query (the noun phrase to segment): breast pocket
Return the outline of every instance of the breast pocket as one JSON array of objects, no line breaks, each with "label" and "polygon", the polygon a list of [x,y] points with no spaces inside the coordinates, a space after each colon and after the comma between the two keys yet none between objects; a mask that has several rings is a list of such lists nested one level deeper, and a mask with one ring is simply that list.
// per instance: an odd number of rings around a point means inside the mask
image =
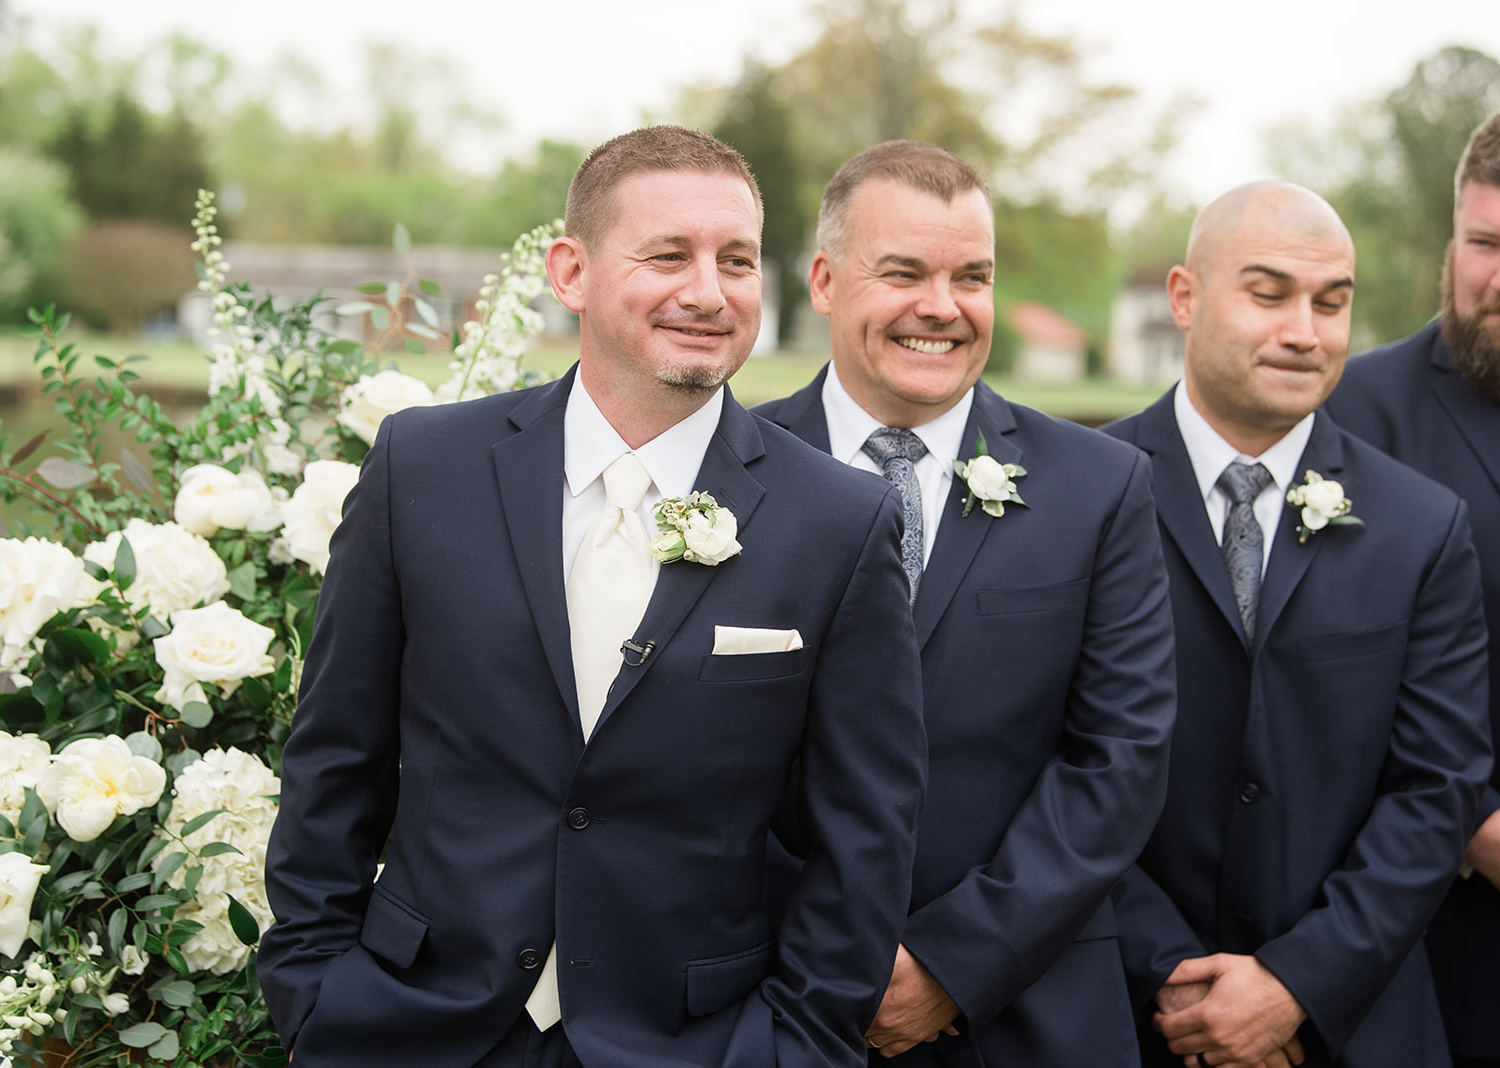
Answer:
[{"label": "breast pocket", "polygon": [[776,652],[743,654],[711,654],[703,657],[700,666],[699,681],[718,683],[753,682],[790,678],[807,673],[812,663],[812,649],[805,647],[800,649]]},{"label": "breast pocket", "polygon": [[1089,584],[1087,579],[1079,579],[1066,582],[1039,586],[976,590],[978,614],[982,616],[1016,615],[1057,612],[1080,609],[1087,603]]}]

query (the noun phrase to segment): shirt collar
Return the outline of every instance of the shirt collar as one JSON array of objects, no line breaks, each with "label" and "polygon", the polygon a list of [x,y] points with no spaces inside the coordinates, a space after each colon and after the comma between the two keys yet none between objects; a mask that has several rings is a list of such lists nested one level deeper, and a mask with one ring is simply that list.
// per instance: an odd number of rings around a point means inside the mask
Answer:
[{"label": "shirt collar", "polygon": [[1296,480],[1297,466],[1310,438],[1316,413],[1310,413],[1291,428],[1273,445],[1258,457],[1250,457],[1240,453],[1220,436],[1193,405],[1187,394],[1184,382],[1179,381],[1174,393],[1174,409],[1178,426],[1191,460],[1202,497],[1206,500],[1224,469],[1235,459],[1261,463],[1266,467],[1279,490],[1284,491]]},{"label": "shirt collar", "polygon": [[[870,434],[884,425],[868,413],[850,396],[838,377],[834,365],[830,362],[823,388],[822,399],[828,425],[831,455],[846,463],[853,463]],[[972,386],[953,407],[933,420],[911,429],[921,439],[929,454],[939,462],[941,470],[951,475],[962,443],[973,401],[974,390]]]},{"label": "shirt collar", "polygon": [[633,451],[651,476],[653,484],[662,498],[684,496],[691,492],[708,445],[717,429],[722,412],[724,393],[722,386],[696,411],[636,450],[631,450],[597,407],[584,386],[580,375],[575,378],[565,411],[564,430],[564,463],[567,488],[571,496],[576,497],[622,454]]}]

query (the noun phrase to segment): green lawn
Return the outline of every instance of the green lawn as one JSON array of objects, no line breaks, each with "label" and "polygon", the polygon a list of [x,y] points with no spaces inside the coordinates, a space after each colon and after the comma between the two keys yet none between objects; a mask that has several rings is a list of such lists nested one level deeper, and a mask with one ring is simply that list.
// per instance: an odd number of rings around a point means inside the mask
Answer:
[{"label": "green lawn", "polygon": [[[1099,378],[1066,385],[1020,383],[987,374],[986,380],[1009,399],[1066,418],[1095,424],[1140,410],[1162,392],[1155,388],[1125,387]],[[173,391],[202,389],[207,385],[207,361],[200,351],[187,343],[147,341],[92,334],[70,337],[86,355],[101,354],[118,358],[142,351],[152,358],[137,367],[148,387],[157,386]],[[786,395],[806,384],[827,359],[826,355],[779,354],[752,358],[731,382],[736,397],[747,406]],[[34,380],[32,369],[33,342],[20,337],[16,328],[0,329],[0,387]],[[576,358],[576,349],[568,344],[538,344],[526,358],[526,365],[555,376],[566,370]],[[404,371],[435,385],[447,377],[447,354],[418,357],[399,352],[390,354],[392,361]]]}]

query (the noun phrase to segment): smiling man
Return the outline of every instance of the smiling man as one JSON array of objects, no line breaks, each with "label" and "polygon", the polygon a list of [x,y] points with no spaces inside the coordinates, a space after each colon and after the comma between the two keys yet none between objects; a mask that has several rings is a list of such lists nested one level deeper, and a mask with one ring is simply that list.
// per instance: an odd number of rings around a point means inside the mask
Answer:
[{"label": "smiling man", "polygon": [[1098,433],[1007,402],[979,380],[990,351],[994,313],[994,215],[986,184],[967,163],[933,145],[899,140],[875,146],[847,161],[825,189],[810,280],[813,306],[830,320],[833,361],[808,388],[757,410],[850,466],[885,475],[901,488],[906,505],[905,555],[921,658],[932,780],[919,834],[912,903],[888,989],[867,1039],[872,1056],[910,1065],[1132,1066],[1138,1063],[1108,890],[1137,854],[1160,808],[1173,708],[1172,640],[1165,581],[1145,456]]},{"label": "smiling man", "polygon": [[[1342,426],[1461,495],[1470,509],[1483,576],[1486,619],[1490,622],[1491,728],[1500,737],[1500,532],[1500,113],[1493,114],[1473,132],[1456,171],[1454,229],[1442,277],[1442,315],[1411,337],[1355,358],[1326,408]],[[1493,772],[1466,857],[1468,868],[1453,884],[1426,937],[1449,1043],[1460,1068],[1500,1068],[1500,1030],[1494,1007],[1500,1003],[1500,783]]]},{"label": "smiling man", "polygon": [[[722,385],[747,358],[760,324],[760,194],[741,156],[709,136],[659,126],[614,138],[588,156],[569,188],[565,233],[546,256],[554,292],[581,320],[576,371],[537,389],[399,413],[383,423],[335,537],[283,768],[281,810],[267,853],[267,892],[278,921],[261,942],[259,972],[274,1019],[299,1068],[625,1068],[859,1065],[904,918],[926,763],[915,644],[900,559],[898,495],[745,412]],[[808,820],[807,859],[778,925],[769,911],[766,856],[771,817],[794,775]],[[654,504],[676,500],[701,522],[684,534],[690,556],[649,550]]]},{"label": "smiling man", "polygon": [[1265,181],[1234,189],[1205,208],[1194,223],[1185,260],[1168,278],[1172,314],[1185,335],[1184,381],[1147,411],[1106,429],[1151,455],[1177,635],[1178,710],[1166,807],[1145,851],[1114,893],[1133,994],[1151,1022],[1141,1030],[1143,1062],[1152,1066],[1449,1068],[1421,934],[1460,861],[1489,764],[1484,622],[1466,508],[1453,494],[1344,432],[1317,410],[1341,377],[1349,333],[1356,256],[1348,233],[1331,206],[1299,186]]}]

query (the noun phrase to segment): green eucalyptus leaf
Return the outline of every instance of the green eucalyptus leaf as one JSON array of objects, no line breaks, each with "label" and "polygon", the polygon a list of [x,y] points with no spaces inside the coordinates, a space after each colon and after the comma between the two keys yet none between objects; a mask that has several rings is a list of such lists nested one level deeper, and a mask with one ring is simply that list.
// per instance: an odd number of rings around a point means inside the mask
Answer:
[{"label": "green eucalyptus leaf", "polygon": [[178,1057],[180,1050],[180,1040],[177,1031],[169,1031],[160,1040],[150,1045],[147,1050],[149,1055],[160,1060],[169,1062],[174,1060]]},{"label": "green eucalyptus leaf", "polygon": [[[122,906],[114,910],[110,917],[107,928],[107,936],[110,952],[116,957],[120,956],[123,946],[123,939],[129,916],[128,910]],[[118,883],[115,889],[117,893],[121,892]]]},{"label": "green eucalyptus leaf", "polygon": [[198,851],[199,859],[206,859],[225,854],[239,854],[243,852],[229,842],[211,842]]},{"label": "green eucalyptus leaf", "polygon": [[227,575],[231,593],[242,600],[249,600],[253,598],[255,591],[257,573],[254,561],[246,560],[245,562],[230,570]]},{"label": "green eucalyptus leaf", "polygon": [[163,885],[186,863],[189,858],[188,854],[179,850],[166,855],[155,867],[153,882],[158,888]]},{"label": "green eucalyptus leaf", "polygon": [[418,285],[422,292],[430,296],[442,296],[442,288],[438,283],[430,279],[423,278],[418,280]]},{"label": "green eucalyptus leaf", "polygon": [[388,328],[390,324],[390,316],[388,310],[383,307],[377,306],[372,308],[370,315],[372,324],[379,330],[384,330]]},{"label": "green eucalyptus leaf", "polygon": [[221,808],[205,812],[193,818],[185,823],[180,833],[182,837],[186,838],[209,824],[213,819],[227,811]]},{"label": "green eucalyptus leaf", "polygon": [[374,282],[363,283],[355,287],[358,292],[369,294],[379,294],[384,292],[386,283]]},{"label": "green eucalyptus leaf", "polygon": [[409,231],[403,223],[398,222],[394,225],[392,242],[395,249],[400,255],[405,256],[409,255],[411,248],[411,240]]},{"label": "green eucalyptus leaf", "polygon": [[163,749],[158,739],[152,734],[146,731],[136,731],[126,736],[125,741],[133,754],[144,757],[156,763],[160,763],[163,756]]},{"label": "green eucalyptus leaf", "polygon": [[426,348],[417,338],[408,337],[403,339],[403,347],[410,353],[414,355],[424,355],[426,352]]},{"label": "green eucalyptus leaf", "polygon": [[123,1044],[132,1048],[146,1048],[161,1040],[169,1033],[166,1028],[156,1022],[142,1022],[117,1032],[117,1037]]},{"label": "green eucalyptus leaf", "polygon": [[369,301],[355,301],[342,304],[333,311],[338,316],[350,317],[372,312],[377,306]]},{"label": "green eucalyptus leaf", "polygon": [[209,704],[197,701],[189,701],[183,707],[180,714],[181,721],[191,727],[200,729],[209,725],[214,717],[213,709]]},{"label": "green eucalyptus leaf", "polygon": [[94,631],[84,628],[60,628],[51,632],[48,638],[48,643],[56,643],[72,663],[99,664],[107,662],[109,658],[109,650],[108,643]]},{"label": "green eucalyptus leaf", "polygon": [[65,490],[77,488],[95,481],[98,473],[91,467],[84,464],[55,457],[50,457],[39,464],[36,470],[39,476],[56,488]]},{"label": "green eucalyptus leaf", "polygon": [[389,282],[386,286],[384,297],[387,307],[392,310],[399,308],[402,302],[402,292],[401,285],[396,282]]},{"label": "green eucalyptus leaf", "polygon": [[197,996],[196,989],[191,981],[185,980],[175,980],[162,986],[153,993],[164,1003],[177,1008],[185,1008],[193,1004]]},{"label": "green eucalyptus leaf", "polygon": [[166,894],[154,894],[144,896],[134,903],[134,907],[141,912],[165,909],[174,909],[182,903],[177,896]]},{"label": "green eucalyptus leaf", "polygon": [[101,565],[91,560],[84,559],[83,563],[86,573],[97,581],[102,582],[109,582],[109,572]]}]

